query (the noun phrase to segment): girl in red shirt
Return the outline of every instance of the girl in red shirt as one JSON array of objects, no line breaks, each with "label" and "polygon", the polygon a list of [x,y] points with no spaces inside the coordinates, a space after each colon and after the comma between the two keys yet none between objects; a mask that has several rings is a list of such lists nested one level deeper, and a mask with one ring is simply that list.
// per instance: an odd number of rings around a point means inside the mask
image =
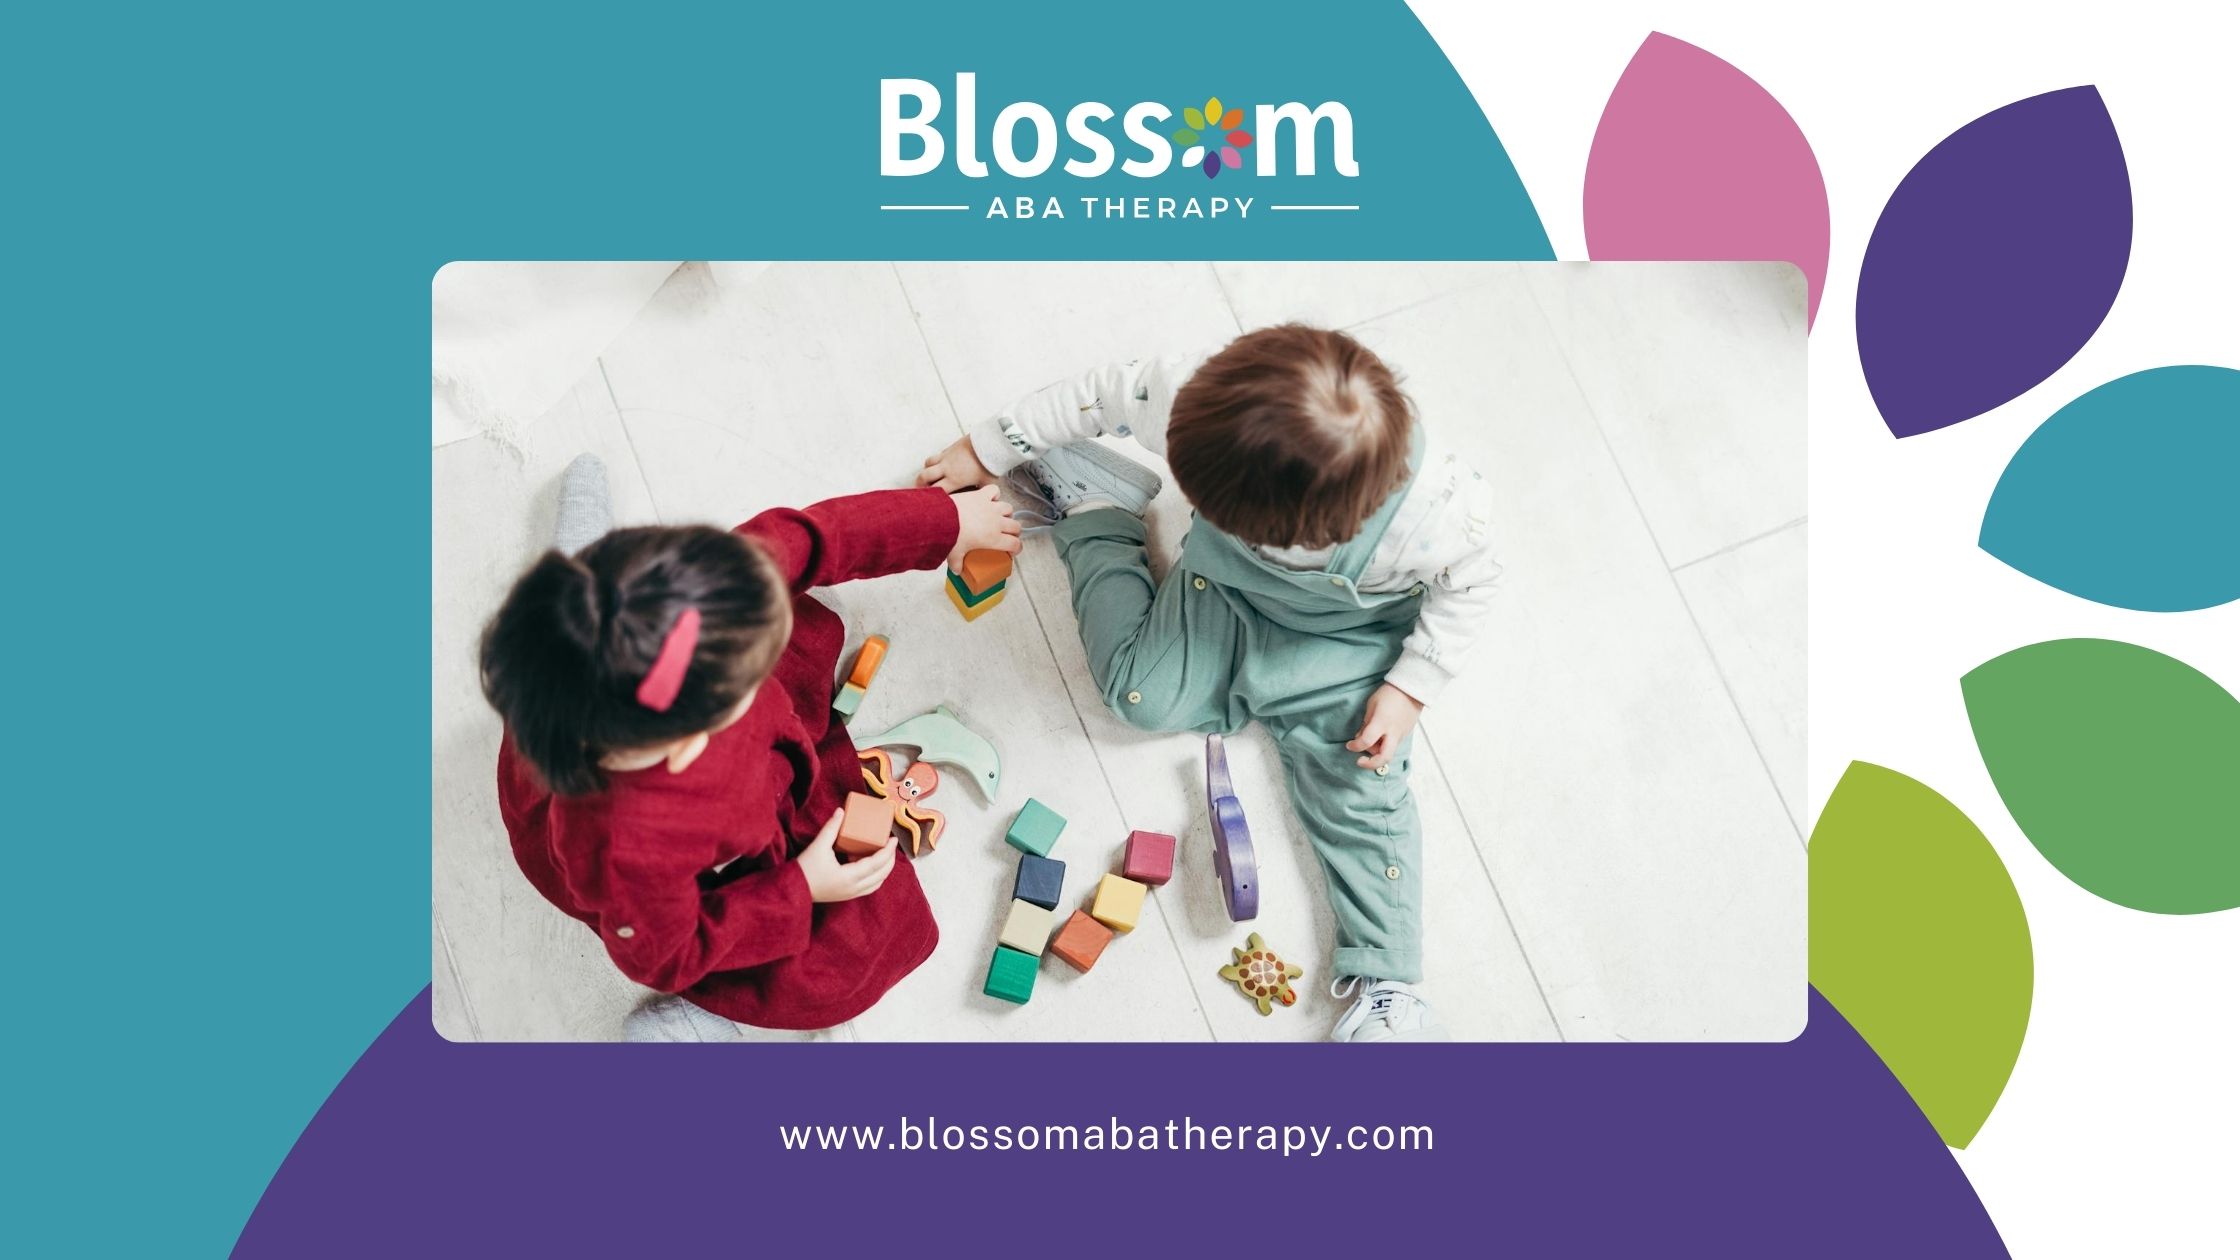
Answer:
[{"label": "girl in red shirt", "polygon": [[838,616],[807,593],[812,587],[936,566],[976,549],[1018,551],[1018,526],[992,488],[956,495],[925,489],[875,492],[762,513],[729,533],[709,527],[632,527],[607,533],[573,556],[549,550],[519,580],[483,636],[482,688],[507,725],[497,767],[501,809],[519,866],[544,897],[591,928],[625,976],[733,1021],[784,1030],[825,1028],[855,1017],[929,956],[938,934],[919,883],[895,846],[845,863],[833,851],[843,799],[862,782],[855,749],[830,706],[844,631]]}]

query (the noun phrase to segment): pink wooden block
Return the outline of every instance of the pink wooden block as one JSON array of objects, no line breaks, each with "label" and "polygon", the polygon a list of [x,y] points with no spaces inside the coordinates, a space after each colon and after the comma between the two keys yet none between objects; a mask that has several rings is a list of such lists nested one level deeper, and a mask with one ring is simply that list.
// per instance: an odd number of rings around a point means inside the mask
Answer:
[{"label": "pink wooden block", "polygon": [[1134,831],[1127,840],[1122,874],[1127,878],[1150,886],[1162,886],[1172,878],[1176,841],[1174,836],[1144,831]]}]

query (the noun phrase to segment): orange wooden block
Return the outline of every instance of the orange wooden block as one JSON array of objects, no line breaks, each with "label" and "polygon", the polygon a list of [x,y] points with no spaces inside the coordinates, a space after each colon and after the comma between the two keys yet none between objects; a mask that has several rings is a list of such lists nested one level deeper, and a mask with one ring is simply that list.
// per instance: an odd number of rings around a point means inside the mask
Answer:
[{"label": "orange wooden block", "polygon": [[1013,570],[1013,558],[1009,553],[993,550],[975,550],[966,554],[957,570],[971,593],[976,594],[987,591],[990,587],[1009,578]]},{"label": "orange wooden block", "polygon": [[867,690],[881,665],[888,649],[889,641],[885,636],[873,635],[866,640],[860,649],[846,683]]},{"label": "orange wooden block", "polygon": [[1114,938],[1114,933],[1086,913],[1076,909],[1044,951],[1061,959],[1084,974],[1091,969],[1105,948]]},{"label": "orange wooden block", "polygon": [[835,842],[835,849],[843,855],[860,856],[875,852],[886,845],[892,833],[894,814],[894,803],[861,793],[850,793],[846,801],[841,827]]}]

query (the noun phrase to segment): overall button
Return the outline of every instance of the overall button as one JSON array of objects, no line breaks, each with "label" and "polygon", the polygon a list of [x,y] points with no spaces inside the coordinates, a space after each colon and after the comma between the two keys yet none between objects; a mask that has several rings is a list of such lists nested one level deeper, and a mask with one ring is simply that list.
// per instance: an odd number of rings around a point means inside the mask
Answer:
[{"label": "overall button", "polygon": [[1131,704],[1140,704],[1142,697],[1140,691],[1130,691],[1126,697],[1127,701]]},{"label": "overall button", "polygon": [[1345,585],[1345,579],[1341,576],[1331,576],[1330,581],[1333,586],[1342,587]]},{"label": "overall button", "polygon": [[1401,876],[1401,870],[1396,866],[1388,866],[1385,870],[1385,874],[1388,880],[1398,880]]},{"label": "overall button", "polygon": [[625,925],[616,929],[615,935],[620,938],[627,939],[634,937],[635,932],[633,927]]},{"label": "overall button", "polygon": [[1425,594],[1426,588],[1425,584],[1417,583],[1411,591],[1411,595],[1419,597]]},{"label": "overall button", "polygon": [[1207,589],[1207,581],[1201,576],[1193,579],[1193,584],[1194,588],[1201,591]]},{"label": "overall button", "polygon": [[1375,772],[1378,777],[1386,777],[1389,770],[1389,766],[1378,766]]}]

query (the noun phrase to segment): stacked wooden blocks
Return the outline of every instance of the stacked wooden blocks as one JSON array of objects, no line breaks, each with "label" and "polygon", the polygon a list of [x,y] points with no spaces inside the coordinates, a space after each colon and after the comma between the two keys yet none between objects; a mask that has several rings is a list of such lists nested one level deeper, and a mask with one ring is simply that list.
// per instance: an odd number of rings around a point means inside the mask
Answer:
[{"label": "stacked wooden blocks", "polygon": [[1065,826],[1065,818],[1030,797],[1006,833],[1006,841],[1021,851],[1011,902],[983,988],[985,995],[1022,1005],[1031,998],[1039,961],[1050,941],[1055,908],[1062,893],[1065,864],[1048,856]]},{"label": "stacked wooden blocks", "polygon": [[968,551],[960,563],[948,570],[945,586],[949,599],[969,623],[1001,604],[1007,582],[1012,572],[1012,558],[1008,553],[991,550]]},{"label": "stacked wooden blocks", "polygon": [[883,661],[890,642],[885,636],[873,635],[868,638],[859,650],[849,674],[834,698],[833,708],[845,718],[853,717],[864,698],[867,689]]}]

